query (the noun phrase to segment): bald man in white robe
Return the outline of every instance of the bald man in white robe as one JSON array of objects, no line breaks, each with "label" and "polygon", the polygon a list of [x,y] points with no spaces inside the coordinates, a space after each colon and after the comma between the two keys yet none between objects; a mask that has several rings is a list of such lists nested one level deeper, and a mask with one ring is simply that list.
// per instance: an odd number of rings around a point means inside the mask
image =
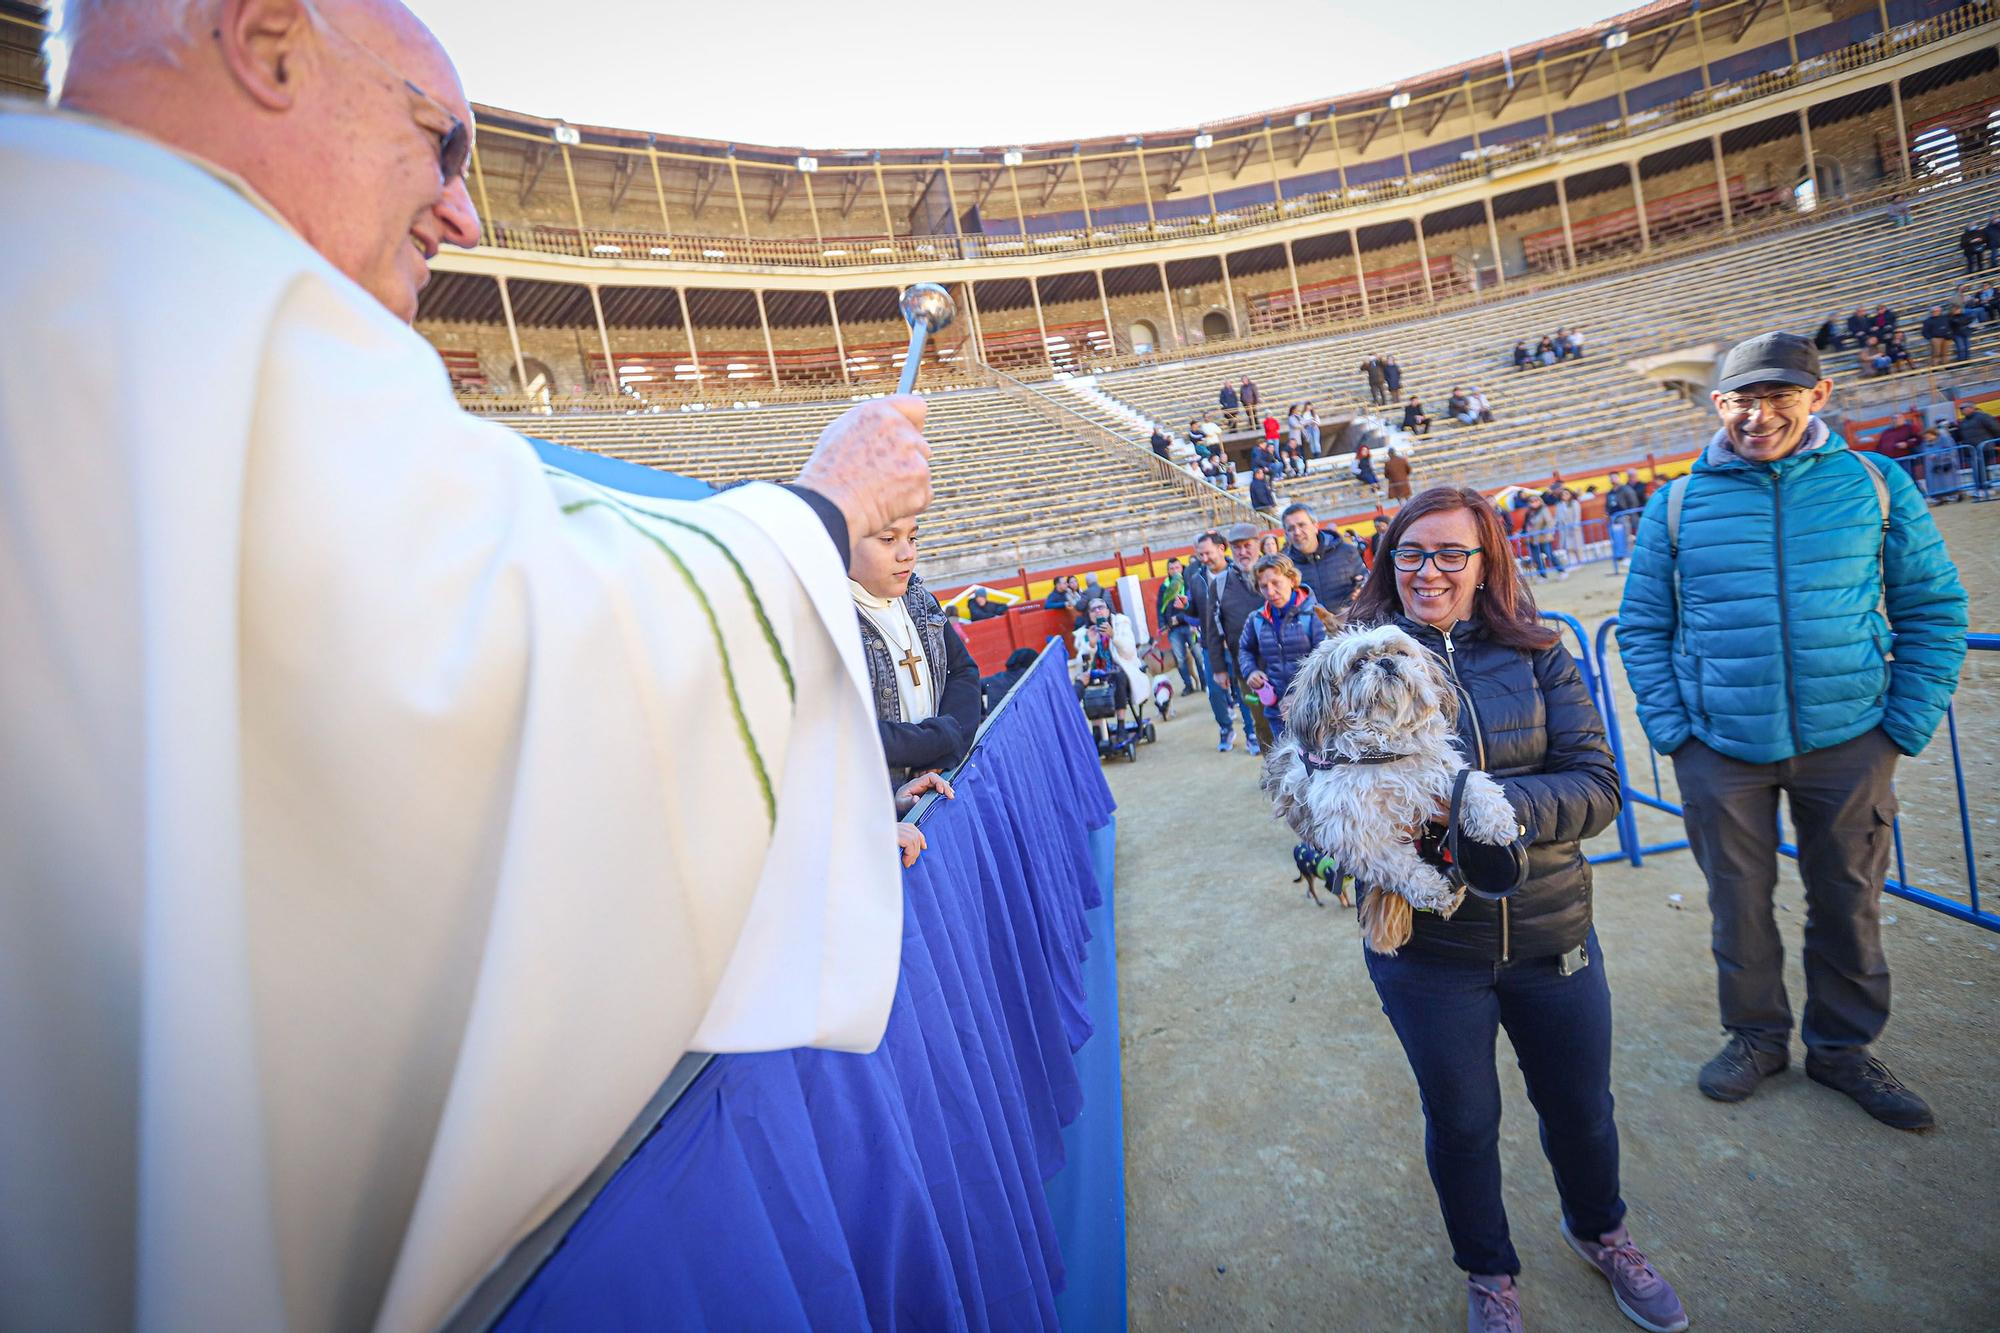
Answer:
[{"label": "bald man in white robe", "polygon": [[891,810],[845,574],[846,539],[929,503],[920,402],[864,404],[829,428],[796,488],[749,486],[695,505],[631,500],[543,467],[522,439],[458,411],[434,352],[407,326],[438,247],[476,245],[479,225],[460,175],[472,116],[444,51],[398,6],[349,0],[139,0],[76,6],[62,108],[0,111],[0,749],[0,1329],[412,1329],[432,1326],[592,1168],[684,1051],[875,1045],[894,989],[902,919]]}]

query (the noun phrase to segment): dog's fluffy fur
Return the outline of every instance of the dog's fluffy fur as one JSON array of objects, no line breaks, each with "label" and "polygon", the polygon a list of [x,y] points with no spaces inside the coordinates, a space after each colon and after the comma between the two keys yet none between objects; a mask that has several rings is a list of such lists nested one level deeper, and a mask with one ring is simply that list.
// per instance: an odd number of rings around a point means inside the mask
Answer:
[{"label": "dog's fluffy fur", "polygon": [[[1449,918],[1464,896],[1419,855],[1415,838],[1447,807],[1455,775],[1467,766],[1454,741],[1458,696],[1442,665],[1406,633],[1392,626],[1347,629],[1328,638],[1307,658],[1285,694],[1287,735],[1265,757],[1261,786],[1274,802],[1276,814],[1304,840],[1325,851],[1365,889],[1360,913],[1370,950],[1391,955],[1411,937],[1413,908],[1435,910]],[[1476,770],[1467,781],[1460,814],[1461,836],[1504,847],[1518,834],[1515,812],[1496,782]],[[1317,769],[1307,767],[1305,754],[1324,754],[1348,761]],[[1354,762],[1382,752],[1403,756],[1378,765]]]}]

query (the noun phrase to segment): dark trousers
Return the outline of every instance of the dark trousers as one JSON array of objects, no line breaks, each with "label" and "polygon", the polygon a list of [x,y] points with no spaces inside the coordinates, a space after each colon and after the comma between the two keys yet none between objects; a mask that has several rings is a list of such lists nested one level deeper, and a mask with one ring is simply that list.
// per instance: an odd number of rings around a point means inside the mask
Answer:
[{"label": "dark trousers", "polygon": [[1722,1026],[1768,1054],[1788,1054],[1793,1018],[1783,979],[1783,943],[1772,903],[1777,881],[1777,823],[1780,792],[1789,797],[1806,900],[1803,961],[1807,992],[1801,1033],[1809,1051],[1827,1060],[1860,1059],[1886,1026],[1890,1005],[1890,977],[1880,941],[1880,901],[1891,854],[1896,803],[1891,787],[1898,750],[1879,728],[1847,742],[1771,764],[1744,764],[1691,739],[1673,754],[1692,851],[1707,880]]},{"label": "dark trousers", "polygon": [[1619,1145],[1609,1084],[1612,1016],[1604,960],[1593,930],[1586,944],[1590,965],[1564,978],[1554,957],[1500,964],[1425,955],[1406,949],[1391,957],[1365,952],[1368,970],[1417,1080],[1425,1118],[1425,1154],[1457,1266],[1468,1273],[1517,1275],[1520,1271],[1502,1200],[1499,1134],[1502,1106],[1496,1063],[1497,1030],[1505,1026],[1539,1120],[1543,1151],[1552,1167],[1565,1221],[1578,1237],[1595,1238],[1618,1228],[1626,1212],[1619,1188]]}]

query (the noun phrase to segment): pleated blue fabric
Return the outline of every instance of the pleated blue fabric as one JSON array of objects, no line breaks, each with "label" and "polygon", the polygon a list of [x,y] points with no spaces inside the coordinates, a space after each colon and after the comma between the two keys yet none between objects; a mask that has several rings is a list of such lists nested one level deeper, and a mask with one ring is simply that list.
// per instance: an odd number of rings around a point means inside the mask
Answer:
[{"label": "pleated blue fabric", "polygon": [[1103,903],[1090,835],[1111,821],[1114,804],[1057,650],[1022,681],[955,779],[956,800],[936,803],[922,821],[930,848],[906,874],[902,970],[884,1040],[871,1055],[799,1050],[715,1058],[584,1212],[496,1325],[506,1330],[635,1328],[1005,1330],[1053,1328],[1066,1270],[1044,1183],[1065,1165],[1064,1131],[1084,1103],[1075,1054],[1094,1032],[1083,968],[1093,941],[1085,915]]}]

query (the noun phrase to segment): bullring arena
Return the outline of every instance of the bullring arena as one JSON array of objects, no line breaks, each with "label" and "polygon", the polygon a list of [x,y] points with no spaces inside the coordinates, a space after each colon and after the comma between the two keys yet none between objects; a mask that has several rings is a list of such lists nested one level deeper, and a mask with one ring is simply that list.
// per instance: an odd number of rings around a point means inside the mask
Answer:
[{"label": "bullring arena", "polygon": [[[956,313],[919,351],[936,497],[922,521],[917,569],[954,612],[977,586],[1012,610],[959,626],[983,677],[1059,636],[1046,670],[1061,675],[1072,616],[1043,608],[1059,577],[1092,576],[1150,639],[1165,565],[1207,530],[1275,531],[1292,501],[1363,543],[1400,501],[1355,477],[1356,446],[1407,458],[1414,483],[1582,496],[1563,578],[1532,584],[1617,721],[1628,791],[1678,804],[1671,763],[1651,755],[1607,620],[1619,614],[1629,536],[1607,504],[1622,472],[1658,488],[1685,474],[1717,424],[1708,396],[1723,351],[1757,332],[1842,335],[1853,312],[1898,311],[1911,351],[1879,373],[1855,347],[1827,345],[1828,421],[1862,449],[1916,412],[1925,426],[2000,407],[2000,307],[1942,362],[1916,333],[1930,308],[1964,299],[1963,231],[2000,218],[2000,26],[1991,0],[1668,0],[1456,66],[1207,125],[1053,144],[842,150],[730,143],[550,118],[481,103],[466,181],[484,239],[436,257],[415,318],[461,408],[542,442],[714,485],[796,478],[823,430],[856,403],[893,392],[911,343],[898,298],[911,283],[940,283]],[[1055,1110],[983,1110],[1043,1156],[941,1178],[935,1161],[969,1138],[944,1092],[951,1131],[901,1157],[861,1130],[861,1180],[765,1249],[725,1238],[758,1212],[646,1160],[647,1144],[700,1145],[699,1115],[727,1116],[733,1056],[685,1056],[597,1175],[521,1226],[446,1327],[841,1327],[809,1299],[764,1310],[761,1274],[782,1269],[808,1291],[823,1260],[857,1289],[851,1322],[876,1326],[1395,1330],[1456,1328],[1465,1298],[1424,1163],[1424,1117],[1409,1066],[1371,986],[1351,913],[1307,899],[1243,745],[1218,754],[1207,701],[1153,657],[1171,702],[1151,738],[1101,763],[1118,816],[1089,830],[1112,882],[1069,923],[1047,983],[1082,1073],[1050,1070]],[[1971,644],[1948,728],[1896,774],[1901,815],[1883,930],[1896,1006],[1881,1048],[1938,1113],[1934,1132],[1898,1135],[1792,1069],[1743,1104],[1709,1102],[1694,1082],[1719,1037],[1705,885],[1673,813],[1648,804],[1586,845],[1615,1018],[1613,1071],[1630,1223],[1702,1329],[1983,1330],[2000,1326],[2000,803],[2000,552],[1986,444],[1944,440],[1904,456],[1970,596]],[[1524,1083],[1503,1045],[1501,1153],[1528,1325],[1570,1330],[1628,1328],[1597,1274],[1567,1251]],[[0,93],[42,94],[44,11],[0,0]],[[1253,497],[1255,420],[1314,411],[1320,447]],[[699,1257],[640,1278],[577,1253],[647,1224]],[[1786,859],[1778,892],[1790,993],[1800,998],[1801,883]],[[962,1221],[925,1261],[898,1228],[930,1207]],[[1007,1212],[1026,1259],[994,1257],[976,1213]],[[911,1203],[877,1234],[864,1219],[907,1165]],[[1374,402],[1363,362],[1390,354],[1402,389]],[[1476,386],[1491,419],[1452,421],[1446,401]],[[939,1268],[885,1303],[903,1262]],[[1054,1202],[999,1196],[1017,1174]],[[1050,1056],[1011,1027],[1011,1057]],[[925,856],[953,866],[942,821]],[[1534,355],[1561,330],[1577,354]],[[1402,426],[1414,397],[1429,429]]]}]

